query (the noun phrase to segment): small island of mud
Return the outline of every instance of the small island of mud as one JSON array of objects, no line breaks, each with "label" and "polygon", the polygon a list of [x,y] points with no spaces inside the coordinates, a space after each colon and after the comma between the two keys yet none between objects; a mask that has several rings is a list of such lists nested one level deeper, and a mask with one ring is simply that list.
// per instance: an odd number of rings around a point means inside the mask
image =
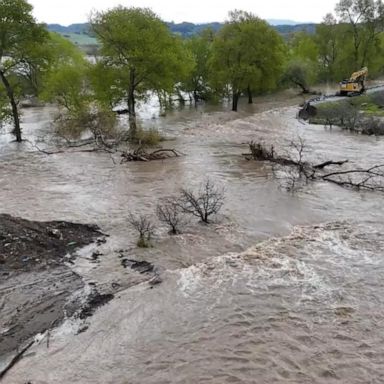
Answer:
[{"label": "small island of mud", "polygon": [[65,315],[69,315],[77,309],[73,305],[67,306],[69,297],[77,290],[81,289],[84,284],[81,278],[70,269],[68,265],[74,259],[76,249],[92,243],[97,239],[103,240],[104,236],[96,226],[71,223],[63,221],[41,222],[30,221],[0,213],[0,356],[7,356],[20,347],[29,339],[35,335],[51,328],[62,320]]}]

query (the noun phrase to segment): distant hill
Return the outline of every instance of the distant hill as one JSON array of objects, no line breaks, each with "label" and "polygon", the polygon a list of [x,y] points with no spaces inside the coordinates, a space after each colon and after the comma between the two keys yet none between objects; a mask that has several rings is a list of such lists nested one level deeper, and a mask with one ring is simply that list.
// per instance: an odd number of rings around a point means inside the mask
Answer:
[{"label": "distant hill", "polygon": [[309,33],[309,34],[313,34],[316,32],[316,28],[317,24],[311,23],[310,24],[306,24],[288,25],[277,25],[273,27],[278,31],[278,32],[284,36],[288,36],[291,34],[303,31]]},{"label": "distant hill", "polygon": [[270,25],[275,26],[283,26],[281,25],[288,26],[296,26],[302,24],[312,24],[310,23],[304,23],[291,20],[273,19],[268,19],[266,20]]},{"label": "distant hill", "polygon": [[[97,42],[90,32],[89,23],[79,23],[77,24],[72,24],[68,26],[64,26],[57,24],[48,24],[47,26],[50,31],[56,32],[71,40],[74,44],[82,46],[89,45],[96,45]],[[188,37],[197,34],[203,30],[209,28],[217,32],[223,25],[223,23],[215,22],[210,23],[196,24],[187,22],[177,23],[170,22],[166,23],[171,31],[184,37]],[[311,23],[305,24],[301,24],[288,20],[267,20],[279,33],[286,37],[293,33],[301,31],[305,31],[309,33],[315,33],[316,24]]]},{"label": "distant hill", "polygon": [[218,31],[223,25],[223,23],[216,22],[200,24],[196,24],[187,22],[177,23],[169,22],[165,24],[167,24],[170,30],[174,33],[179,34],[184,37],[192,36],[199,33],[200,32],[205,29],[209,28],[215,31]]},{"label": "distant hill", "polygon": [[89,32],[89,23],[80,23],[76,24],[72,24],[68,26],[63,26],[59,24],[48,24],[47,26],[50,31],[53,31],[59,33],[80,33],[80,34]]}]

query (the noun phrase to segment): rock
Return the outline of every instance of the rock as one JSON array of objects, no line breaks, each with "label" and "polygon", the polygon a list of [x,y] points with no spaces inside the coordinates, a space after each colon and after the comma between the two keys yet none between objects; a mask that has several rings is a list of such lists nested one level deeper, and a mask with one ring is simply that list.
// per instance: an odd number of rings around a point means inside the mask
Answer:
[{"label": "rock", "polygon": [[122,258],[121,263],[124,267],[125,268],[129,267],[134,270],[142,274],[152,272],[154,268],[154,265],[146,261],[139,261],[131,259],[123,259]]},{"label": "rock", "polygon": [[162,283],[162,280],[160,276],[159,275],[155,275],[153,278],[148,281],[148,284],[152,287],[161,283]]},{"label": "rock", "polygon": [[85,319],[88,317],[92,316],[96,310],[98,308],[106,304],[115,297],[114,296],[113,294],[101,294],[95,289],[88,297],[86,304],[83,307],[80,311],[78,315],[79,319]]},{"label": "rock", "polygon": [[50,236],[54,237],[61,240],[62,238],[63,240],[63,236],[60,230],[56,229],[48,229],[47,232]]},{"label": "rock", "polygon": [[96,240],[96,244],[99,246],[106,243],[106,239],[105,237],[103,238],[99,238]]},{"label": "rock", "polygon": [[93,253],[91,257],[94,261],[97,261],[99,257],[99,256],[104,255],[100,252],[97,251],[93,252]]}]

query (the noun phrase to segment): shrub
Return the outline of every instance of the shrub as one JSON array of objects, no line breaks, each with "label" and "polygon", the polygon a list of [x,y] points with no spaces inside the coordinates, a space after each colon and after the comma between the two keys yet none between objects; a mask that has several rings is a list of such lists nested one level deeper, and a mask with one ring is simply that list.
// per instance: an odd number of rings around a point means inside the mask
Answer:
[{"label": "shrub", "polygon": [[203,183],[201,184],[198,193],[188,189],[182,189],[180,198],[178,203],[183,212],[190,214],[201,219],[202,222],[209,223],[210,216],[218,213],[224,204],[225,194],[223,189],[216,187],[212,180],[208,179]]},{"label": "shrub", "polygon": [[158,145],[163,139],[163,138],[157,129],[153,128],[149,129],[150,130],[145,130],[141,128],[137,128],[137,129],[131,141],[135,144],[137,144],[141,146],[142,147],[152,147]]},{"label": "shrub", "polygon": [[64,112],[59,114],[55,119],[56,133],[60,136],[69,139],[78,139],[87,131],[91,133],[95,140],[113,138],[116,134],[116,121],[115,114],[112,112],[104,109],[96,108],[92,108],[88,106],[81,109],[75,112]]},{"label": "shrub", "polygon": [[155,227],[151,220],[148,216],[142,215],[137,216],[129,212],[128,220],[129,224],[139,233],[139,238],[137,242],[137,246],[141,248],[149,248],[151,245],[150,241],[154,233],[154,229]]},{"label": "shrub", "polygon": [[159,220],[164,223],[170,227],[170,234],[176,234],[180,233],[180,227],[186,223],[186,220],[183,214],[183,211],[178,202],[176,198],[166,198],[161,200],[157,206],[156,212]]},{"label": "shrub", "polygon": [[375,104],[381,108],[383,108],[384,106],[384,92],[375,92],[369,95],[369,97],[370,101]]}]

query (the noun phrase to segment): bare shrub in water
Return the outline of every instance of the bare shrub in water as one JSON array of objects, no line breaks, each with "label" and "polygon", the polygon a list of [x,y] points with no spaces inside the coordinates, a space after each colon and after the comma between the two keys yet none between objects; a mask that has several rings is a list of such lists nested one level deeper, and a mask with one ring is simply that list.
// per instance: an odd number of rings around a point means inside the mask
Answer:
[{"label": "bare shrub in water", "polygon": [[224,189],[216,186],[212,180],[208,179],[203,183],[201,184],[198,192],[188,189],[182,189],[180,198],[178,203],[184,213],[190,214],[201,219],[202,222],[209,223],[210,216],[218,213],[224,204],[225,194]]},{"label": "bare shrub in water", "polygon": [[151,245],[150,241],[154,233],[155,226],[152,222],[150,217],[143,215],[136,216],[130,212],[128,216],[128,221],[131,226],[139,233],[139,238],[137,242],[137,246],[141,248],[149,248]]},{"label": "bare shrub in water", "polygon": [[187,221],[183,213],[183,210],[178,202],[176,198],[168,197],[170,198],[161,199],[157,206],[156,211],[157,216],[159,220],[170,227],[170,233],[174,235],[180,233],[180,228],[185,225]]}]

